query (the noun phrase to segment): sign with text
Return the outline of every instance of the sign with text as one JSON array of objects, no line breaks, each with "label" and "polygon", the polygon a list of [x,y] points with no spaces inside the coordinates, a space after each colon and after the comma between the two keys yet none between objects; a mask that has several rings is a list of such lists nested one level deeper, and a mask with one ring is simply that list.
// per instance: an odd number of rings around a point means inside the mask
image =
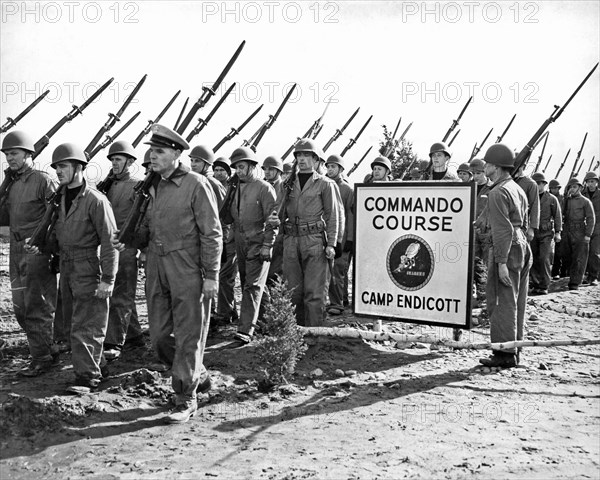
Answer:
[{"label": "sign with text", "polygon": [[474,183],[442,182],[415,182],[355,184],[355,246],[353,287],[354,313],[367,316],[383,317],[415,323],[465,328],[471,328],[471,310],[473,251],[473,227],[476,192]]}]

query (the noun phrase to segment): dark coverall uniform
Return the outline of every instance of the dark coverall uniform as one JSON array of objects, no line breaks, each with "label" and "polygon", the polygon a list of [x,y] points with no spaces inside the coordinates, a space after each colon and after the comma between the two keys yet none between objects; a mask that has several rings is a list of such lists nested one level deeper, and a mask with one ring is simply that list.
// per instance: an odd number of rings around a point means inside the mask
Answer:
[{"label": "dark coverall uniform", "polygon": [[50,362],[55,351],[53,345],[53,318],[56,304],[57,288],[56,274],[50,270],[50,257],[49,253],[29,254],[23,248],[26,239],[30,237],[44,214],[46,207],[46,199],[56,188],[56,183],[50,176],[43,172],[29,167],[17,176],[9,192],[1,216],[1,225],[10,225],[10,250],[9,271],[12,293],[13,308],[17,321],[27,336],[32,362],[43,363]]},{"label": "dark coverall uniform", "polygon": [[581,285],[587,264],[590,243],[583,238],[586,236],[592,237],[595,226],[595,216],[592,204],[589,199],[578,193],[577,195],[569,197],[565,197],[564,220],[564,237],[561,243],[564,242],[563,254],[570,258],[570,270],[569,287],[577,287]]},{"label": "dark coverall uniform", "polygon": [[588,281],[598,280],[600,277],[600,190],[597,188],[593,193],[586,189],[583,191],[583,195],[591,201],[596,219],[589,246],[588,265],[587,263],[588,277]]},{"label": "dark coverall uniform", "polygon": [[538,229],[540,221],[540,208],[539,191],[536,182],[529,177],[523,176],[514,180],[522,189],[525,192],[528,204],[528,228]]},{"label": "dark coverall uniform", "polygon": [[562,231],[562,215],[560,206],[556,197],[547,191],[539,195],[540,211],[540,219],[539,228],[535,231],[534,238],[531,243],[533,262],[530,273],[531,277],[531,286],[535,289],[548,290],[550,284],[551,276],[552,263],[554,256],[554,234]]},{"label": "dark coverall uniform", "polygon": [[[525,233],[527,226],[527,199],[523,191],[510,177],[494,185],[488,196],[488,217],[493,245],[488,259],[487,306],[490,318],[492,343],[523,340],[524,332],[524,319],[528,288],[528,278],[532,260],[529,246]],[[506,286],[501,283],[498,276],[498,263],[506,263],[512,286]],[[515,349],[508,349],[507,353],[515,353]]]},{"label": "dark coverall uniform", "polygon": [[[138,318],[135,301],[138,274],[137,249],[130,247],[120,253],[117,273],[113,292],[109,304],[109,321],[104,346],[122,348],[127,339],[141,338],[143,334]],[[132,207],[135,197],[133,188],[141,179],[126,173],[115,178],[107,195],[112,207],[118,229],[121,229]]]},{"label": "dark coverall uniform", "polygon": [[270,214],[275,210],[276,200],[276,193],[272,186],[266,181],[259,179],[250,179],[241,181],[233,199],[230,210],[234,222],[232,226],[235,237],[235,243],[242,290],[242,299],[238,332],[252,338],[259,314],[259,308],[269,270],[269,262],[263,262],[260,257],[260,251],[263,247],[271,249],[277,232],[269,223],[265,223]]},{"label": "dark coverall uniform", "polygon": [[[561,238],[561,242],[556,243],[552,268],[552,277],[559,276],[567,276],[565,261],[562,254],[563,244]],[[554,197],[557,198],[559,206],[561,207],[561,211],[564,215],[564,198],[562,194],[558,194],[560,195]]]},{"label": "dark coverall uniform", "polygon": [[283,261],[284,277],[292,291],[292,302],[296,309],[296,318],[299,325],[308,326],[321,326],[325,319],[325,289],[328,273],[328,261],[325,255],[325,246],[335,247],[338,240],[339,228],[339,210],[336,203],[336,187],[335,183],[319,173],[314,172],[301,190],[297,176],[288,198],[288,202],[283,213],[284,223],[284,257]]},{"label": "dark coverall uniform", "polygon": [[[71,324],[71,343],[73,367],[77,383],[81,383],[96,387],[102,377],[100,367],[103,358],[103,347],[108,321],[109,298],[101,299],[94,295],[101,281],[110,284],[114,283],[118,264],[119,254],[111,244],[111,237],[117,228],[110,202],[104,195],[91,188],[84,182],[80,191],[73,201],[68,213],[66,213],[65,196],[62,197],[55,233],[60,251],[60,287],[64,321]],[[100,246],[100,256],[97,255]]]},{"label": "dark coverall uniform", "polygon": [[[237,312],[235,304],[234,290],[236,277],[238,273],[238,269],[234,230],[231,225],[222,224],[223,240],[223,247],[219,277],[219,287],[217,303],[217,315],[221,318],[229,320],[237,320]],[[220,203],[222,205],[226,193],[227,185],[223,185],[225,194]]]},{"label": "dark coverall uniform", "polygon": [[149,237],[146,278],[146,292],[151,340],[159,359],[172,368],[172,386],[176,396],[176,405],[189,404],[195,401],[197,385],[208,375],[201,359],[210,315],[201,299],[204,279],[217,280],[222,247],[222,232],[215,195],[207,178],[193,172],[185,165],[180,164],[167,181],[163,177],[156,187],[150,189],[151,199],[145,219],[139,233],[141,247]]}]

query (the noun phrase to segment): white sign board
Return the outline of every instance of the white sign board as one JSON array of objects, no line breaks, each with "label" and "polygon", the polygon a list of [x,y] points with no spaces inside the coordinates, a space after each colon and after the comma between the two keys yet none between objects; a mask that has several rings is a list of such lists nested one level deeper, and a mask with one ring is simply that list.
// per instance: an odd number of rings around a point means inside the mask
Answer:
[{"label": "white sign board", "polygon": [[355,314],[387,318],[424,324],[470,328],[473,260],[473,227],[476,192],[474,183],[440,182],[415,182],[385,183],[355,184],[355,247],[353,293]]}]

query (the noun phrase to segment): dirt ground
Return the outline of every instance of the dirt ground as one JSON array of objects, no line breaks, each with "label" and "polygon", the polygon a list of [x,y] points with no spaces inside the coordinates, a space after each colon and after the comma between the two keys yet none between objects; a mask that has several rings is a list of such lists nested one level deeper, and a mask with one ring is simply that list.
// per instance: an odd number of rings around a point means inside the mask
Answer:
[{"label": "dirt ground", "polygon": [[[258,365],[252,345],[236,350],[208,348],[206,359],[215,387],[199,399],[199,412],[187,425],[167,426],[162,420],[169,407],[170,386],[168,377],[146,369],[154,360],[150,346],[125,351],[122,357],[110,364],[111,376],[98,393],[79,397],[63,393],[73,374],[69,354],[62,354],[62,366],[36,379],[23,379],[15,373],[28,363],[26,341],[12,315],[5,243],[0,256],[0,396],[2,415],[0,423],[1,479],[159,479],[236,478],[284,479],[459,478],[600,478],[600,346],[531,348],[524,350],[525,368],[487,372],[477,366],[481,351],[433,348],[429,345],[306,337],[310,347],[289,384],[264,394],[257,390]],[[600,288],[590,286],[570,293],[564,279],[553,283],[550,295],[530,298],[527,310],[527,340],[599,338]],[[382,328],[395,332],[451,338],[452,330],[385,321]],[[489,325],[479,310],[473,311],[480,324],[462,338],[478,343],[489,339]],[[343,316],[330,318],[327,326],[340,325],[369,329],[373,320],[357,319],[348,310]],[[209,345],[218,344],[233,334],[232,325],[209,337]],[[137,299],[141,322],[147,321],[141,280]]]}]

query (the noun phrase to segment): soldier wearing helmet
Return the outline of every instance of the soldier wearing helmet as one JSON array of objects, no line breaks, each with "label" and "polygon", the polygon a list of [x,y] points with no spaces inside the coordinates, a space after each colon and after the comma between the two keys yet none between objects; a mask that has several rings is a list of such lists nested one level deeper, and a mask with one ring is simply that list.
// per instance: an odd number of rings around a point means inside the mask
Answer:
[{"label": "soldier wearing helmet", "polygon": [[429,156],[430,158],[430,164],[426,172],[424,172],[424,180],[454,181],[458,181],[459,177],[454,169],[450,164],[451,154],[445,143],[441,142],[435,142],[430,148]]},{"label": "soldier wearing helmet", "polygon": [[354,198],[354,191],[346,179],[343,173],[345,169],[344,159],[338,155],[330,155],[326,162],[327,176],[336,183],[341,197],[344,213],[345,220],[344,231],[341,242],[341,246],[342,254],[335,260],[333,269],[334,281],[330,282],[329,289],[329,297],[330,303],[327,310],[330,315],[340,315],[344,310],[345,299],[347,302],[348,294],[347,290],[348,280],[347,278],[349,265],[350,255],[353,250],[353,237],[354,231],[353,220]]},{"label": "soldier wearing helmet", "polygon": [[9,167],[5,172],[6,177],[2,187],[7,187],[0,199],[0,225],[10,225],[9,272],[14,313],[19,325],[26,333],[32,362],[19,374],[30,377],[40,375],[59,362],[58,348],[53,343],[53,317],[56,305],[57,287],[56,274],[49,269],[51,254],[28,255],[25,248],[25,239],[30,237],[44,214],[46,207],[46,198],[56,190],[56,183],[48,174],[34,168],[33,157],[35,150],[33,141],[24,131],[11,131],[4,137],[1,149],[5,156]]},{"label": "soldier wearing helmet", "polygon": [[485,294],[487,274],[487,263],[491,241],[489,229],[485,218],[482,214],[487,206],[487,196],[492,184],[492,183],[485,174],[485,161],[475,158],[469,163],[468,167],[472,175],[477,188],[476,209],[475,216],[476,220],[475,224],[474,247],[474,282],[477,301],[485,299]]},{"label": "soldier wearing helmet", "polygon": [[543,173],[537,172],[530,177],[538,184],[540,208],[540,221],[539,228],[535,232],[534,238],[531,242],[531,246],[533,262],[530,273],[530,281],[533,295],[543,295],[547,294],[551,279],[552,263],[554,255],[555,243],[561,242],[562,218],[562,214],[560,206],[557,199],[547,191],[547,182]]},{"label": "soldier wearing helmet", "polygon": [[[146,292],[151,339],[155,352],[171,373],[176,406],[166,419],[167,423],[186,423],[197,410],[197,392],[207,392],[212,384],[203,363],[203,354],[209,319],[210,304],[216,295],[222,245],[222,234],[216,198],[209,182],[206,178],[193,172],[182,162],[181,154],[190,147],[179,134],[164,126],[155,123],[152,127],[152,136],[146,144],[150,145],[151,169],[160,176],[159,184],[150,188],[151,199],[138,236],[138,245],[141,249],[147,245]],[[114,235],[113,243],[120,251],[125,248]]]},{"label": "soldier wearing helmet", "polygon": [[[130,247],[120,252],[118,268],[113,291],[110,301],[108,326],[104,346],[104,355],[108,361],[118,358],[126,342],[131,345],[140,346],[145,345],[142,329],[139,323],[135,302],[138,272],[137,256],[139,251],[134,247]],[[117,141],[111,144],[107,157],[112,165],[111,177],[112,181],[105,193],[111,204],[118,230],[122,227],[126,220],[132,207],[135,198],[134,187],[142,179],[132,172],[132,166],[138,157],[131,143],[124,141]]]},{"label": "soldier wearing helmet", "polygon": [[588,172],[584,178],[585,188],[582,194],[591,201],[593,208],[596,220],[595,226],[590,241],[589,252],[587,269],[588,273],[587,283],[592,286],[597,286],[600,273],[600,193],[598,190],[598,174],[595,172]]},{"label": "soldier wearing helmet", "polygon": [[[87,156],[81,147],[73,143],[63,143],[53,151],[51,166],[56,170],[62,192],[56,225],[50,244],[57,243],[60,255],[60,289],[65,323],[71,325],[71,348],[75,383],[66,389],[71,393],[82,394],[95,390],[106,373],[103,369],[105,362],[103,347],[108,321],[109,298],[112,294],[117,270],[119,253],[111,246],[111,237],[116,231],[116,223],[110,203],[104,195],[89,186],[83,176],[83,172],[88,162]],[[28,247],[30,253],[38,253],[38,247]]]},{"label": "soldier wearing helmet", "polygon": [[293,168],[293,164],[289,162],[283,164],[283,169],[282,180],[284,181],[289,177],[292,172]]},{"label": "soldier wearing helmet", "polygon": [[[552,279],[555,280],[567,276],[567,261],[563,257],[562,251],[563,249],[563,242],[556,242],[552,267]],[[553,178],[549,183],[549,192],[556,197],[561,208],[562,213],[564,214],[564,196],[560,193],[561,185],[559,181]]]},{"label": "soldier wearing helmet", "polygon": [[563,201],[563,196],[560,192],[561,186],[559,181],[555,179],[551,179],[549,183],[549,192],[553,195],[558,199],[560,205],[562,205]]},{"label": "soldier wearing helmet", "polygon": [[242,290],[242,301],[237,332],[231,347],[243,346],[252,340],[259,313],[259,309],[269,270],[273,245],[277,232],[277,227],[273,227],[267,220],[270,214],[276,210],[276,194],[274,188],[267,182],[259,178],[258,162],[253,151],[246,147],[240,147],[234,150],[230,158],[232,168],[234,168],[239,179],[239,185],[234,194],[231,202],[227,203],[233,223],[232,227],[235,237],[235,243]]},{"label": "soldier wearing helmet", "polygon": [[588,260],[590,241],[594,231],[596,220],[594,209],[591,201],[581,193],[583,186],[579,179],[572,177],[567,184],[564,205],[564,234],[562,250],[563,259],[570,259],[568,288],[576,291],[582,283]]},{"label": "soldier wearing helmet", "polygon": [[389,181],[389,176],[391,172],[391,162],[387,157],[379,156],[372,161],[371,166],[372,171],[371,174],[370,182],[376,183],[377,182],[385,182]]},{"label": "soldier wearing helmet", "polygon": [[463,182],[468,182],[472,180],[473,180],[473,174],[470,169],[469,167],[469,163],[464,163],[460,164],[457,170],[458,175],[459,179]]},{"label": "soldier wearing helmet", "polygon": [[213,169],[214,177],[222,183],[226,188],[229,179],[231,175],[231,168],[229,159],[222,157],[218,157],[213,163],[212,167]]},{"label": "soldier wearing helmet", "polygon": [[[298,172],[285,205],[281,206],[284,235],[284,278],[292,292],[292,302],[296,309],[297,322],[301,325],[312,326],[322,325],[325,319],[325,288],[328,278],[328,261],[333,261],[336,253],[335,246],[340,240],[340,211],[337,205],[335,183],[329,179],[315,171],[319,161],[319,150],[311,139],[301,139],[296,144],[294,154],[298,168]],[[271,215],[270,220],[275,224],[279,220],[276,215]]]},{"label": "soldier wearing helmet", "polygon": [[192,149],[189,155],[190,159],[191,170],[196,173],[204,176],[210,183],[216,198],[218,207],[220,209],[225,198],[226,189],[222,183],[216,179],[214,177],[210,171],[214,163],[215,155],[210,147],[202,145],[198,145]]},{"label": "soldier wearing helmet", "polygon": [[[526,195],[528,202],[528,221],[527,240],[531,242],[534,236],[535,230],[539,228],[540,220],[540,209],[538,189],[536,182],[524,174],[524,166],[521,166],[516,173],[514,177],[515,182],[522,188]],[[515,157],[519,156],[519,152],[515,152]]]},{"label": "soldier wearing helmet", "polygon": [[[491,325],[491,343],[506,342],[522,340],[524,333],[524,318],[531,261],[530,249],[525,236],[527,225],[527,199],[524,193],[510,176],[515,160],[514,152],[504,144],[498,143],[489,147],[484,156],[486,175],[495,183],[488,195],[487,216],[493,245],[488,259],[487,304]],[[479,361],[487,367],[514,367],[520,361],[519,354],[514,348],[493,351],[493,356]]]}]

